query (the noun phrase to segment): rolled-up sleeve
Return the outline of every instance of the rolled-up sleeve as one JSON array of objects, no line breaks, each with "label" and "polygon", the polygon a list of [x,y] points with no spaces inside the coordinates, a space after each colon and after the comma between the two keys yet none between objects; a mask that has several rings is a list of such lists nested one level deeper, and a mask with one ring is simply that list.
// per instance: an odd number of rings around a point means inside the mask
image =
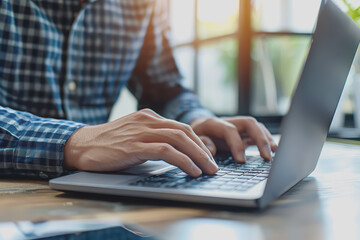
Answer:
[{"label": "rolled-up sleeve", "polygon": [[0,107],[0,175],[22,175],[38,177],[46,179],[59,176],[64,173],[63,164],[65,143],[73,132],[85,125],[75,122],[55,119],[43,118],[38,117],[29,113],[17,111],[8,108]]},{"label": "rolled-up sleeve", "polygon": [[132,77],[128,83],[128,88],[138,100],[138,109],[151,108],[163,116],[169,118],[177,120],[185,123],[189,123],[196,118],[201,117],[210,117],[215,115],[203,106],[196,95],[182,85],[182,77],[177,67],[169,42],[169,32],[170,32],[167,7],[166,8],[167,0],[159,0],[154,2],[152,15],[148,25],[145,38],[138,61],[133,73]]}]

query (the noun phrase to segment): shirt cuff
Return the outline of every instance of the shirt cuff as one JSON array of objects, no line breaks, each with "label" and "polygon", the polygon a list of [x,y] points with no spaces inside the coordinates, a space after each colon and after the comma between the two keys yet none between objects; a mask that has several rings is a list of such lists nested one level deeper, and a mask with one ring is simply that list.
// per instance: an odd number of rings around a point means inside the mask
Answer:
[{"label": "shirt cuff", "polygon": [[79,128],[86,125],[83,124],[67,121],[52,119],[45,119],[42,121],[31,122],[24,130],[25,134],[20,137],[18,143],[15,154],[16,158],[13,163],[13,167],[16,172],[26,171],[29,170],[34,171],[35,174],[39,173],[40,178],[45,179],[57,177],[65,173],[63,167],[65,145],[69,137]]},{"label": "shirt cuff", "polygon": [[[2,132],[2,136],[9,139],[8,145],[5,149],[6,153],[1,156],[0,173],[8,175],[19,175],[31,177],[38,177],[45,179],[56,177],[64,174],[63,164],[64,156],[64,150],[66,142],[73,132],[86,124],[83,124],[70,121],[38,117],[29,113],[7,109],[1,109],[2,117],[1,126]],[[6,125],[6,120],[11,123]]]}]

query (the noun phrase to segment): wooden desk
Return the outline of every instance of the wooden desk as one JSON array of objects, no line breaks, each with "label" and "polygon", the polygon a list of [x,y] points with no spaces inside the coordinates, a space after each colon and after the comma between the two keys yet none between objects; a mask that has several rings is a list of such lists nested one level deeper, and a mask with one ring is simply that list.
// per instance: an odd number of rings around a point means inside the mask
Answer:
[{"label": "wooden desk", "polygon": [[316,169],[309,177],[305,179],[276,201],[264,211],[250,211],[225,208],[221,209],[213,207],[189,204],[181,204],[163,201],[82,194],[67,194],[49,189],[47,182],[22,180],[12,180],[0,179],[0,221],[13,221],[26,220],[39,221],[55,219],[101,218],[112,217],[128,223],[134,223],[146,228],[164,239],[194,239],[202,228],[208,231],[202,231],[207,240],[221,236],[225,239],[237,238],[254,239],[360,239],[360,146],[351,144],[341,144],[327,141]]}]

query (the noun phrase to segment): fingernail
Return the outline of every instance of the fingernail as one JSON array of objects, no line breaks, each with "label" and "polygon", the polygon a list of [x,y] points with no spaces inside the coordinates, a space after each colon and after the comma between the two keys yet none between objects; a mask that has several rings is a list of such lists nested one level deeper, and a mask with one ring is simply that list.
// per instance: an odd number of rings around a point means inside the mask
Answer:
[{"label": "fingernail", "polygon": [[246,158],[244,153],[243,152],[239,152],[238,155],[238,159],[239,161],[244,163],[245,161],[246,163]]},{"label": "fingernail", "polygon": [[278,147],[278,146],[276,142],[272,141],[273,148],[272,146],[273,150],[274,153],[277,149]]},{"label": "fingernail", "polygon": [[263,151],[265,155],[265,159],[266,158],[269,160],[271,160],[272,156],[271,158],[271,150],[269,145],[265,145],[263,148]]},{"label": "fingernail", "polygon": [[212,171],[218,171],[218,166],[215,161],[216,160],[211,159],[210,157],[209,160],[211,166],[210,167]]},{"label": "fingernail", "polygon": [[198,176],[202,174],[202,171],[195,165],[192,166],[192,171],[194,176]]}]

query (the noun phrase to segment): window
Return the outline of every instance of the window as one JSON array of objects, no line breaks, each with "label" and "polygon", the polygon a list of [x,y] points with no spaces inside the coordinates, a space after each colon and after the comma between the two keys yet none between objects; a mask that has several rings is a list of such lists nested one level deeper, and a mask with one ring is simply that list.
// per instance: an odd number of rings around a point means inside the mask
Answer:
[{"label": "window", "polygon": [[[185,78],[185,85],[195,91],[205,105],[217,114],[222,115],[249,114],[262,117],[277,116],[282,116],[287,112],[292,94],[300,74],[310,46],[312,33],[316,22],[321,0],[170,0],[170,13],[175,57]],[[344,0],[335,1],[345,10]]]},{"label": "window", "polygon": [[222,115],[232,115],[237,113],[238,109],[238,86],[236,66],[238,51],[238,42],[237,38],[239,7],[239,0],[170,0],[170,21],[172,29],[172,37],[174,48],[175,57],[179,67],[184,77],[185,85],[197,93],[204,104],[210,109],[216,113]]},{"label": "window", "polygon": [[251,18],[253,32],[251,56],[251,71],[250,114],[257,116],[284,115],[288,110],[292,94],[300,74],[309,49],[312,34],[321,2],[321,0],[254,0],[252,3],[252,20]]}]

